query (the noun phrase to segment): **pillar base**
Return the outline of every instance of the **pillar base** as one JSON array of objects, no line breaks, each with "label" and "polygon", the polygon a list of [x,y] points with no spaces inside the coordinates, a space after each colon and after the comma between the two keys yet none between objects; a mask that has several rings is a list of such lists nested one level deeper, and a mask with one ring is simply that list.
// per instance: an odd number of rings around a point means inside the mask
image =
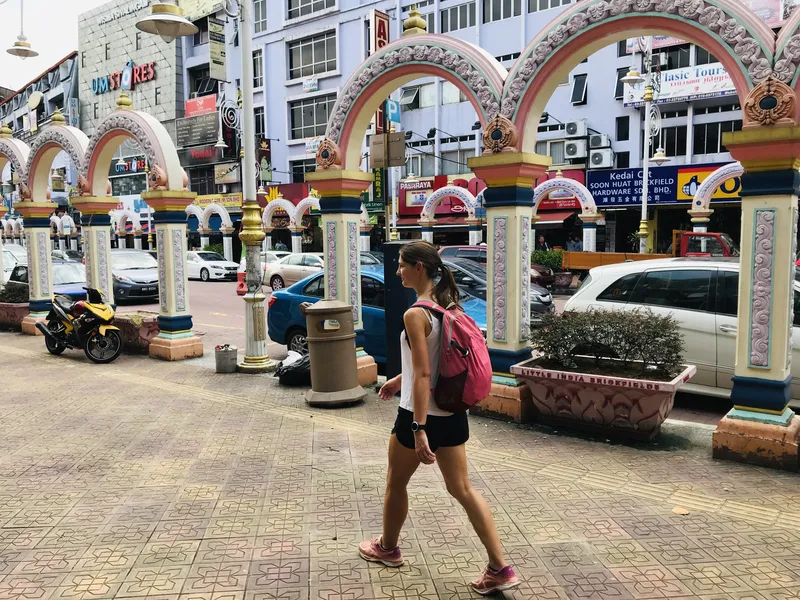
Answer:
[{"label": "pillar base", "polygon": [[510,377],[494,375],[490,395],[469,410],[470,415],[486,417],[519,423],[526,423],[533,421],[534,408],[531,390],[525,383]]},{"label": "pillar base", "polygon": [[203,347],[201,339],[197,336],[181,337],[176,338],[170,337],[163,337],[159,335],[150,342],[149,349],[149,355],[152,357],[170,361],[184,360],[203,356]]},{"label": "pillar base", "polygon": [[374,358],[370,356],[361,350],[356,353],[357,359],[356,363],[358,376],[358,382],[360,386],[368,386],[377,384],[378,372],[378,368]]},{"label": "pillar base", "polygon": [[495,375],[499,375],[514,379],[514,377],[511,373],[511,366],[521,362],[523,362],[532,358],[532,353],[531,348],[527,347],[516,351],[511,351],[489,348],[489,353],[492,366],[492,370]]},{"label": "pillar base", "polygon": [[351,404],[363,400],[368,394],[361,385],[348,390],[333,392],[318,392],[313,390],[309,390],[306,395],[306,403],[312,406],[338,406]]},{"label": "pillar base", "polygon": [[798,471],[799,462],[798,453],[800,446],[800,418],[796,417],[791,409],[787,408],[780,415],[733,409],[722,419],[712,437],[713,458],[732,461],[791,471]]},{"label": "pillar base", "polygon": [[46,314],[38,313],[34,314],[29,314],[23,318],[21,325],[22,331],[23,334],[37,336],[43,336],[42,332],[37,329],[36,324],[40,322],[46,322]]},{"label": "pillar base", "polygon": [[276,368],[276,363],[267,357],[262,357],[257,359],[246,357],[242,363],[237,364],[236,371],[240,373],[251,374],[261,374],[273,372]]}]

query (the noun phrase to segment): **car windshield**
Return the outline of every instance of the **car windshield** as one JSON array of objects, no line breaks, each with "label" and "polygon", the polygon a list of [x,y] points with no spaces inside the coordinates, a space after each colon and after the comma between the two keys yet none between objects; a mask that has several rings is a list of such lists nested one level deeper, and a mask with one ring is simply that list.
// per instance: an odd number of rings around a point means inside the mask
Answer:
[{"label": "car windshield", "polygon": [[731,236],[725,233],[721,233],[721,237],[731,250],[731,256],[740,256],[740,252],[738,247],[735,241],[731,237]]},{"label": "car windshield", "polygon": [[214,252],[198,252],[197,254],[202,260],[211,262],[214,261],[223,261],[227,260],[223,256],[218,253]]},{"label": "car windshield", "polygon": [[474,261],[463,259],[455,261],[452,263],[462,270],[468,273],[475,278],[482,281],[486,281],[487,277],[486,269],[480,264]]},{"label": "car windshield", "polygon": [[112,268],[120,270],[151,269],[158,269],[158,263],[149,253],[143,252],[128,252],[116,253],[112,252]]},{"label": "car windshield", "polygon": [[61,263],[59,264],[53,264],[52,268],[53,284],[58,285],[77,284],[86,282],[85,267],[78,263]]},{"label": "car windshield", "polygon": [[78,260],[82,259],[82,255],[79,251],[71,250],[67,250],[66,252],[65,250],[65,255],[70,259],[74,260]]}]

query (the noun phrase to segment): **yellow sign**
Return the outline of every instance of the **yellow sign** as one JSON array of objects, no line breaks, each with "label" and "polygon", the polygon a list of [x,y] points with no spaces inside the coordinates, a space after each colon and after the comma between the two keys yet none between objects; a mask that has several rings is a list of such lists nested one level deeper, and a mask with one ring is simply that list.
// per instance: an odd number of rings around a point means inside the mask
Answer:
[{"label": "yellow sign", "polygon": [[242,193],[236,193],[232,194],[218,194],[197,196],[193,203],[195,205],[201,208],[205,208],[214,203],[228,209],[241,209],[243,201],[242,200]]},{"label": "yellow sign", "polygon": [[[710,166],[706,167],[679,167],[677,178],[677,201],[692,201],[700,185],[707,177],[718,169],[718,166]],[[741,186],[741,179],[738,177],[725,180],[714,193],[712,198],[718,200],[738,200],[740,196]]]}]

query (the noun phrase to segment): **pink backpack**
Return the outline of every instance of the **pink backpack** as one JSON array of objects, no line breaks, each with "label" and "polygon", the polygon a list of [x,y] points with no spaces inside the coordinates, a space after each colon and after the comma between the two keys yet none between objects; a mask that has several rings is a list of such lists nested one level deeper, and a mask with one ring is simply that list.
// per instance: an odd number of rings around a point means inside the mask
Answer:
[{"label": "pink backpack", "polygon": [[432,393],[437,406],[442,410],[455,413],[466,411],[489,395],[492,382],[492,370],[486,341],[481,331],[471,317],[453,305],[446,309],[431,301],[417,301],[413,306],[427,309],[440,316],[442,325],[441,330],[441,351],[437,381]]}]

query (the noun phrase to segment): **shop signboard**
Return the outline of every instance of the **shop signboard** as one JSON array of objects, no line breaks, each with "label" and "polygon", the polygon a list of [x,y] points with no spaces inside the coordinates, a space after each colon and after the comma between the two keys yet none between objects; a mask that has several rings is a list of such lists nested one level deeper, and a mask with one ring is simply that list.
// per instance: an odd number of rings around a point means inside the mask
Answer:
[{"label": "shop signboard", "polygon": [[148,7],[150,4],[150,0],[134,0],[112,11],[106,13],[99,17],[97,23],[102,26],[121,18],[128,16]]},{"label": "shop signboard", "polygon": [[263,183],[267,183],[272,181],[271,141],[267,138],[260,138],[257,144],[257,158],[259,165],[259,180]]},{"label": "shop signboard", "polygon": [[225,7],[225,0],[181,0],[180,5],[184,17],[188,20],[193,22],[212,14],[216,13]]},{"label": "shop signboard", "polygon": [[212,204],[217,204],[227,209],[241,209],[242,205],[242,193],[233,193],[231,194],[218,194],[197,196],[192,204],[197,206],[200,208],[205,208]]},{"label": "shop signboard", "polygon": [[178,155],[182,166],[187,167],[210,165],[227,161],[231,156],[223,149],[211,145],[188,148],[178,149]]},{"label": "shop signboard", "polygon": [[154,61],[140,65],[136,65],[133,60],[129,60],[121,71],[115,72],[92,79],[91,84],[92,93],[98,95],[120,89],[125,90],[133,90],[136,84],[148,82],[156,79],[157,75]]},{"label": "shop signboard", "polygon": [[[658,104],[692,101],[702,99],[736,95],[736,91],[733,81],[725,68],[719,63],[704,65],[664,71],[660,73],[660,89],[653,103]],[[624,107],[643,107],[644,83],[634,85],[624,84]]]},{"label": "shop signboard", "polygon": [[[700,185],[706,178],[722,165],[706,165],[704,166],[690,166],[678,168],[677,183],[677,200],[680,202],[691,202]],[[741,177],[734,177],[723,182],[712,196],[712,201],[736,201],[740,200],[741,183]]]},{"label": "shop signboard", "polygon": [[385,205],[387,197],[386,190],[386,180],[385,175],[386,171],[383,169],[373,169],[373,181],[372,188],[373,194],[372,196],[375,203],[379,203]]},{"label": "shop signboard", "polygon": [[70,97],[68,105],[68,121],[70,126],[75,127],[79,127],[79,105],[78,98]]},{"label": "shop signboard", "polygon": [[314,92],[318,91],[318,78],[314,76],[315,77],[307,77],[303,79],[303,92],[306,93]]},{"label": "shop signboard", "polygon": [[121,162],[117,159],[112,160],[109,170],[109,176],[111,177],[138,174],[145,175],[146,159],[144,155],[140,155],[132,157],[124,157]]},{"label": "shop signboard", "polygon": [[307,138],[305,142],[305,152],[309,154],[316,154],[316,153],[324,138],[324,136],[314,136],[316,137]]},{"label": "shop signboard", "polygon": [[240,167],[239,163],[222,163],[214,166],[216,184],[232,184],[240,182]]},{"label": "shop signboard", "polygon": [[213,17],[208,17],[209,43],[209,77],[214,80],[219,81],[226,81],[226,50],[224,22]]},{"label": "shop signboard", "polygon": [[216,94],[204,96],[190,99],[185,101],[185,117],[193,117],[217,112],[217,98]]},{"label": "shop signboard", "polygon": [[176,133],[177,143],[179,147],[199,146],[200,145],[214,143],[218,136],[218,114],[214,112],[176,120]]}]

